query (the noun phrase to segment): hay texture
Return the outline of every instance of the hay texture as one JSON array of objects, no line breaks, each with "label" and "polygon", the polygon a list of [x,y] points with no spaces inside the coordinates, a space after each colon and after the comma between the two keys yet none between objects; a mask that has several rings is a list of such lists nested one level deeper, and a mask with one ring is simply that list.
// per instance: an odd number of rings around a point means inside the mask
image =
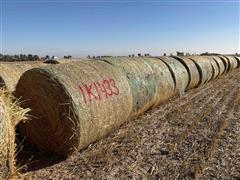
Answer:
[{"label": "hay texture", "polygon": [[147,63],[141,58],[113,57],[115,58],[109,58],[101,59],[109,63],[124,73],[128,80],[128,82],[131,88],[133,99],[133,109],[132,116],[136,116],[143,113],[155,104],[157,100],[156,101],[157,95],[157,86],[156,79],[154,75],[154,72],[149,63]]},{"label": "hay texture", "polygon": [[199,56],[190,56],[189,58],[195,63],[198,69],[200,76],[200,81],[198,85],[199,86],[203,84],[204,84],[212,79],[213,75],[213,68],[211,64],[210,60],[207,59],[203,57]]},{"label": "hay texture", "polygon": [[[26,71],[35,67],[45,66],[49,64],[46,64],[42,61],[26,61],[21,62],[0,62],[0,88],[4,88],[11,92],[15,91],[15,87],[21,75]],[[72,61],[68,60],[61,60],[59,62],[64,64]]]},{"label": "hay texture", "polygon": [[12,102],[12,96],[8,93],[2,90],[0,90],[0,179],[7,179],[14,175],[16,173],[15,160],[14,161],[15,154],[15,127],[21,120],[25,120],[25,114],[26,114],[28,110],[24,110],[20,108],[17,104]]},{"label": "hay texture", "polygon": [[200,79],[200,75],[196,65],[195,64],[192,60],[186,57],[179,56],[175,56],[174,58],[183,64],[187,70],[189,75],[189,82],[187,86],[187,90],[194,88],[199,84]]},{"label": "hay texture", "polygon": [[184,65],[180,62],[172,57],[168,57],[162,56],[157,58],[162,61],[167,65],[169,69],[172,73],[174,78],[175,84],[175,94],[184,94],[184,93],[186,90],[190,80],[188,72]]},{"label": "hay texture", "polygon": [[87,61],[85,62],[76,62],[43,67],[29,70],[22,75],[16,88],[16,96],[24,100],[21,106],[31,108],[30,114],[33,118],[29,121],[25,123],[20,123],[19,127],[22,134],[27,140],[41,149],[61,155],[67,156],[75,151],[83,148],[95,141],[106,135],[125,121],[128,120],[132,111],[133,103],[132,93],[127,79],[121,71],[115,68],[111,64],[101,61]]},{"label": "hay texture", "polygon": [[238,65],[237,68],[240,68],[240,57],[236,56],[233,57],[238,61]]},{"label": "hay texture", "polygon": [[213,69],[213,74],[211,79],[214,79],[218,77],[220,73],[220,71],[219,67],[217,63],[214,59],[209,56],[202,56],[203,59],[209,61],[210,61],[211,64]]}]

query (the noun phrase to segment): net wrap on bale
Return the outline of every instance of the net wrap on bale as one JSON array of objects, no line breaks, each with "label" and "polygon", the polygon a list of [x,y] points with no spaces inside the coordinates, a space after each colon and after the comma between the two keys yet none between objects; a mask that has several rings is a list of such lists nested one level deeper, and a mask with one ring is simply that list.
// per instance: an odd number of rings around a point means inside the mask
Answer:
[{"label": "net wrap on bale", "polygon": [[24,107],[30,107],[32,111],[29,114],[33,117],[30,121],[19,125],[21,133],[25,136],[28,141],[42,149],[51,152],[62,155],[67,156],[75,151],[83,148],[104,136],[129,118],[132,111],[133,103],[132,93],[127,79],[123,73],[108,63],[100,61],[87,61],[85,62],[77,62],[32,69],[24,73],[20,79],[16,89],[16,96],[23,99],[28,99],[21,105]]},{"label": "net wrap on bale", "polygon": [[133,99],[133,111],[131,117],[136,116],[143,113],[148,109],[154,105],[157,100],[157,90],[156,79],[154,75],[154,72],[150,65],[143,60],[145,59],[139,58],[130,58],[120,57],[117,57],[113,58],[109,58],[101,59],[109,63],[115,67],[115,69],[119,69],[127,78],[129,84],[131,88]]}]

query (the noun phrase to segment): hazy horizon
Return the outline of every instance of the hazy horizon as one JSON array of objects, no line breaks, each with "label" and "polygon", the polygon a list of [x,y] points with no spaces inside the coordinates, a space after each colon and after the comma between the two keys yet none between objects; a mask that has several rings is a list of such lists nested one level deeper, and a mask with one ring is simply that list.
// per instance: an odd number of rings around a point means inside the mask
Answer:
[{"label": "hazy horizon", "polygon": [[55,1],[41,1],[33,0],[21,1],[1,0],[1,53],[6,54],[37,54],[41,56],[49,55],[53,55],[61,57],[65,55],[71,55],[74,57],[81,57],[101,55],[125,55],[141,53],[149,53],[152,55],[160,55],[164,53],[170,54],[179,51],[199,54],[205,52],[220,53],[227,54],[240,53],[240,41],[239,32],[240,26],[239,1],[183,1],[120,1],[116,0],[106,1],[67,1],[63,0]]}]

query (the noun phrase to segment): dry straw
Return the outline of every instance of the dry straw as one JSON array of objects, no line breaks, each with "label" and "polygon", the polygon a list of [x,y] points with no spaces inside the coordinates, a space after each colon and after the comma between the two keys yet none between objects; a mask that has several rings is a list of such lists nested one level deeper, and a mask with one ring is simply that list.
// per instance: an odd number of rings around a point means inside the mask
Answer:
[{"label": "dry straw", "polygon": [[167,65],[169,69],[172,73],[174,78],[175,84],[175,93],[178,94],[183,94],[186,90],[189,83],[190,78],[187,70],[183,64],[175,59],[171,57],[167,57],[161,56],[163,57],[158,57],[160,61],[161,60]]},{"label": "dry straw", "polygon": [[150,64],[146,62],[143,58],[139,58],[135,57],[136,58],[119,57],[116,57],[112,58],[106,58],[103,60],[111,64],[116,68],[117,68],[124,73],[128,80],[128,82],[131,88],[133,99],[133,111],[131,115],[132,117],[143,113],[151,107],[155,105],[157,103],[158,99],[158,94],[156,78],[154,75],[154,72]]},{"label": "dry straw", "polygon": [[24,110],[20,108],[17,104],[12,101],[12,97],[9,92],[8,94],[6,91],[0,90],[0,179],[7,179],[15,175],[16,175],[15,158],[15,127],[21,120],[25,120],[25,114],[26,114],[28,110]]},{"label": "dry straw", "polygon": [[175,56],[174,58],[183,64],[187,70],[189,75],[190,80],[189,81],[187,88],[187,90],[194,88],[199,84],[200,79],[200,75],[196,65],[195,64],[192,60],[186,57],[180,56]]},{"label": "dry straw", "polygon": [[83,148],[107,134],[117,127],[129,118],[132,111],[133,103],[132,93],[127,79],[123,73],[108,63],[101,61],[87,61],[85,62],[78,62],[63,64],[32,69],[24,73],[20,79],[16,89],[16,96],[24,99],[23,107],[30,107],[32,111],[29,114],[33,117],[30,121],[19,125],[21,133],[33,144],[44,150],[58,154],[67,156],[75,151]]},{"label": "dry straw", "polygon": [[191,56],[189,57],[192,61],[193,60],[197,67],[200,74],[200,81],[198,85],[199,86],[203,84],[204,84],[212,79],[213,75],[213,68],[210,62],[211,61],[203,57],[199,56]]}]

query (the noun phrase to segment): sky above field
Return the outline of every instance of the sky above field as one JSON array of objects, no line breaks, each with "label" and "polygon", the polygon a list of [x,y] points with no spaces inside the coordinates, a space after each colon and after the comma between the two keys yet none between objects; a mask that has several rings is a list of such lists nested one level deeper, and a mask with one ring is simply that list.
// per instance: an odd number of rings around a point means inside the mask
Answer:
[{"label": "sky above field", "polygon": [[240,38],[239,36],[240,24],[239,0],[233,1],[229,0],[221,1],[178,1],[174,0],[170,1],[124,0],[85,1],[77,0],[1,0],[1,52],[5,54],[12,54],[29,53],[43,55],[52,55],[61,56],[69,54],[76,57],[84,57],[88,55],[124,55],[142,53],[149,53],[153,55],[160,55],[164,53],[176,53],[176,51],[181,51],[193,53],[211,52],[222,53],[240,53]]}]

